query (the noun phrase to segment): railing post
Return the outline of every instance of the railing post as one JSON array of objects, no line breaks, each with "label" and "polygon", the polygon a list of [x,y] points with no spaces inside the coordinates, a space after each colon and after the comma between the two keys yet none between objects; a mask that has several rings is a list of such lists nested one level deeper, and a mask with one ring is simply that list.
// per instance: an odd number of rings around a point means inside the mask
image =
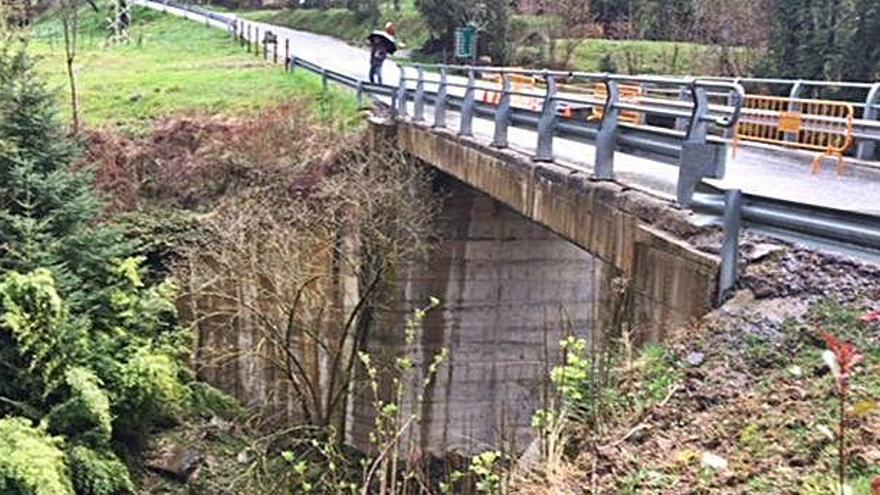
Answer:
[{"label": "railing post", "polygon": [[[803,80],[796,80],[794,83],[790,91],[789,98],[794,99],[800,98],[804,85]],[[790,100],[787,111],[793,113],[797,113],[801,111],[801,106],[799,102],[791,101]],[[797,133],[786,133],[784,137],[786,142],[797,142],[799,137]]]},{"label": "railing post", "polygon": [[414,122],[424,122],[424,109],[425,87],[424,71],[422,67],[417,67],[417,82],[413,106],[414,113],[413,118]]},{"label": "railing post", "polygon": [[358,108],[363,108],[363,96],[364,90],[363,83],[360,79],[357,81],[356,92],[356,100]]},{"label": "railing post", "polygon": [[546,75],[547,88],[543,104],[542,113],[538,123],[538,137],[536,153],[533,158],[534,161],[552,162],[554,158],[553,155],[553,140],[557,117],[556,112],[556,98],[557,88],[555,76],[550,75]]},{"label": "railing post", "polygon": [[677,185],[677,205],[683,208],[689,208],[692,203],[693,195],[697,186],[703,178],[708,177],[720,178],[724,176],[725,156],[723,145],[707,143],[707,138],[710,119],[708,117],[708,100],[706,89],[692,82],[690,86],[693,99],[693,109],[686,135],[682,144]]},{"label": "railing post", "polygon": [[[733,126],[723,130],[723,136],[728,139],[733,139],[736,134],[737,130],[737,126]],[[727,106],[732,106],[732,102],[736,95],[734,91],[731,91],[728,96],[727,101]],[[740,78],[738,77],[733,79],[733,84],[740,84]]]},{"label": "railing post", "polygon": [[[880,111],[877,107],[880,103],[880,82],[873,84],[869,92],[866,101],[865,110],[863,116],[863,120],[880,120]],[[869,160],[873,159],[877,144],[873,141],[865,140],[858,143],[856,155],[858,159],[865,160]]]},{"label": "railing post", "polygon": [[[649,85],[644,82],[640,84],[641,95],[644,97],[648,97]],[[642,125],[646,124],[647,113],[642,112],[638,112],[638,125]]]},{"label": "railing post", "polygon": [[255,26],[254,47],[254,52],[255,56],[259,56],[260,46],[260,32],[259,28]]},{"label": "railing post", "polygon": [[[689,119],[682,117],[678,117],[675,121],[675,129],[681,131],[686,131],[688,127]],[[687,87],[684,87],[679,90],[678,100],[683,101],[691,101],[691,96]]]},{"label": "railing post", "polygon": [[607,98],[603,112],[603,116],[596,139],[595,158],[593,178],[597,180],[613,180],[614,158],[617,136],[620,110],[617,105],[619,101],[619,87],[616,81],[607,78],[604,82],[607,90]]},{"label": "railing post", "polygon": [[510,75],[501,72],[502,82],[501,96],[499,102],[495,115],[495,125],[492,146],[498,148],[505,148],[509,146],[508,137],[508,131],[512,112],[511,101],[511,80]]},{"label": "railing post", "polygon": [[250,53],[252,49],[251,42],[252,38],[251,36],[252,26],[253,25],[249,24],[247,25],[246,44],[247,48],[247,52]]},{"label": "railing post", "polygon": [[463,100],[461,110],[461,116],[459,132],[459,136],[473,136],[473,121],[475,98],[475,91],[476,77],[474,69],[470,68],[468,71],[468,81]]},{"label": "railing post", "polygon": [[277,34],[275,40],[273,43],[273,64],[277,64],[278,62],[278,43]]},{"label": "railing post", "polygon": [[397,94],[397,112],[399,116],[404,117],[406,116],[406,98],[407,90],[406,71],[403,65],[398,66],[400,72],[399,83]]},{"label": "railing post", "polygon": [[265,32],[262,41],[263,57],[264,61],[268,60],[268,48],[269,44],[266,35],[269,31]]},{"label": "railing post", "polygon": [[285,63],[285,71],[289,70],[290,58],[290,40],[289,38],[285,38],[285,55],[284,59]]},{"label": "railing post", "polygon": [[721,264],[719,277],[718,298],[719,306],[724,302],[735,287],[738,272],[739,258],[739,240],[741,227],[742,195],[740,189],[725,190],[724,199],[723,226],[723,238],[721,250]]},{"label": "railing post", "polygon": [[440,80],[434,106],[434,128],[439,129],[444,129],[447,127],[446,120],[446,110],[448,86],[447,72],[445,68],[440,68]]}]

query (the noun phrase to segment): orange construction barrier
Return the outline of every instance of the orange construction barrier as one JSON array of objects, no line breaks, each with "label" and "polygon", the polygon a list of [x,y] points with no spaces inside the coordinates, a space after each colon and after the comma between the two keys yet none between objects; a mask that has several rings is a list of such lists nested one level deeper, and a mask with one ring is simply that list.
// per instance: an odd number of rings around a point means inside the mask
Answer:
[{"label": "orange construction barrier", "polygon": [[503,81],[502,74],[488,74],[483,76],[483,80],[491,83],[493,87],[492,89],[484,89],[483,94],[482,103],[488,104],[499,105],[501,98],[501,92]]},{"label": "orange construction barrier", "polygon": [[[536,94],[535,98],[518,94],[511,95],[511,105],[516,107],[527,108],[537,112],[542,108],[543,96],[538,96],[538,89],[533,76],[518,74],[509,74],[511,85],[511,91],[514,93],[527,93],[532,89]],[[500,74],[487,74],[482,79],[490,83],[491,87],[483,90],[482,102],[486,104],[498,105],[501,101],[503,84],[503,76]]]},{"label": "orange construction barrier", "polygon": [[[625,85],[619,85],[618,87],[620,100],[627,103],[637,104],[643,93],[641,86]],[[642,120],[640,112],[629,110],[624,110],[619,113],[619,121],[624,123],[635,124],[640,124]],[[596,83],[593,90],[593,95],[601,99],[603,103],[607,101],[608,96],[606,84]],[[604,116],[604,106],[594,106],[588,118],[589,121],[593,121],[602,120]]]},{"label": "orange construction barrier", "polygon": [[737,125],[734,141],[734,153],[740,141],[752,141],[805,150],[823,152],[813,160],[811,168],[813,175],[819,172],[823,157],[837,157],[837,175],[842,175],[845,170],[844,155],[853,144],[854,136],[854,106],[846,102],[751,95],[747,95],[743,105],[743,113]]}]

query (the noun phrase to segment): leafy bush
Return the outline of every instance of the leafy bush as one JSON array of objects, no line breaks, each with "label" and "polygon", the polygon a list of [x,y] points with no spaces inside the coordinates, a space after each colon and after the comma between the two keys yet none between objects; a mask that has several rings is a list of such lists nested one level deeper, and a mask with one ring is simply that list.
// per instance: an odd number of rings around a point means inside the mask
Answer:
[{"label": "leafy bush", "polygon": [[63,442],[61,438],[47,435],[42,429],[31,426],[29,422],[22,418],[0,419],[0,493],[11,495],[70,495],[74,493],[64,461]]},{"label": "leafy bush", "polygon": [[67,384],[70,389],[70,398],[54,408],[49,415],[52,432],[69,434],[87,434],[91,441],[97,444],[104,444],[110,440],[112,432],[112,418],[109,399],[105,390],[101,389],[102,383],[92,370],[82,367],[72,367],[65,374]]},{"label": "leafy bush", "polygon": [[120,495],[134,492],[134,487],[127,468],[114,454],[107,452],[100,452],[81,446],[75,446],[68,452],[67,461],[70,468],[72,480],[76,493],[80,495]]},{"label": "leafy bush", "polygon": [[[149,285],[143,281],[142,258],[134,257],[119,228],[95,221],[102,216],[102,204],[91,189],[91,175],[73,166],[76,147],[57,120],[51,94],[33,77],[33,66],[23,50],[15,51],[8,45],[0,45],[0,364],[0,463],[0,493],[18,495],[96,495],[128,493],[134,491],[128,471],[112,450],[121,433],[140,435],[158,422],[182,413],[188,402],[188,373],[184,365],[189,343],[177,325],[176,288],[170,282]],[[71,446],[65,457],[64,444]]]}]

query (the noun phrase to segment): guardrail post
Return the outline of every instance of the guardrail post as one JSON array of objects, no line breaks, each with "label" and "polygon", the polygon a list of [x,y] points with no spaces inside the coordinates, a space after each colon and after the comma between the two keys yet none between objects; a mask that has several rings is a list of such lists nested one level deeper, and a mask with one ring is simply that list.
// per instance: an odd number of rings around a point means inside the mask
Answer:
[{"label": "guardrail post", "polygon": [[[868,120],[880,120],[880,110],[877,109],[880,104],[880,81],[872,86],[867,96],[863,119]],[[865,140],[858,143],[856,155],[858,159],[865,160],[869,160],[873,159],[877,144],[873,141]]]},{"label": "guardrail post", "polygon": [[473,119],[475,100],[475,91],[476,77],[474,69],[472,68],[468,70],[468,81],[463,100],[461,110],[461,116],[459,132],[459,136],[473,136]]},{"label": "guardrail post", "polygon": [[406,102],[407,86],[405,66],[401,65],[398,66],[400,72],[399,83],[396,100],[397,100],[397,112],[399,116],[406,117]]},{"label": "guardrail post", "polygon": [[[679,117],[675,121],[675,129],[681,131],[685,131],[688,129],[689,121],[687,118]],[[691,96],[687,87],[679,89],[678,100],[683,101],[691,101]]]},{"label": "guardrail post", "polygon": [[724,302],[735,287],[738,272],[739,260],[739,240],[741,227],[742,205],[742,195],[740,189],[725,190],[724,199],[723,226],[723,238],[721,250],[721,264],[719,277],[718,298],[719,306]]},{"label": "guardrail post", "polygon": [[606,79],[605,83],[607,91],[607,97],[599,130],[596,139],[595,158],[593,178],[597,180],[613,180],[614,158],[618,129],[619,115],[620,111],[617,105],[619,101],[619,87],[616,81]]},{"label": "guardrail post", "polygon": [[273,43],[273,64],[277,64],[278,62],[278,47],[277,34],[275,40]]},{"label": "guardrail post", "polygon": [[434,128],[439,129],[444,129],[447,127],[446,120],[446,110],[448,86],[447,72],[445,68],[440,68],[440,80],[434,106]]},{"label": "guardrail post", "polygon": [[289,69],[291,73],[295,72],[296,64],[296,56],[292,55],[289,60]]},{"label": "guardrail post", "polygon": [[[641,96],[648,97],[649,85],[644,82],[640,84]],[[642,125],[646,124],[647,114],[644,112],[638,112],[638,125]]]},{"label": "guardrail post", "polygon": [[250,53],[252,49],[251,42],[252,38],[251,35],[252,27],[249,23],[247,26],[246,43],[247,48],[247,52]]},{"label": "guardrail post", "polygon": [[290,56],[290,40],[289,38],[285,38],[285,54],[284,59],[285,67],[285,71],[289,70]]},{"label": "guardrail post", "polygon": [[[804,85],[803,80],[796,80],[794,83],[790,91],[789,98],[794,99],[800,98]],[[800,103],[790,100],[787,111],[793,113],[798,113],[801,109]],[[797,133],[786,133],[783,139],[787,142],[797,142],[799,137]]]},{"label": "guardrail post", "polygon": [[[735,137],[737,130],[737,126],[733,126],[723,130],[723,137],[728,139],[732,139]],[[727,105],[732,107],[732,103],[736,95],[734,91],[731,91],[727,98]],[[733,84],[740,84],[740,78],[738,77],[733,79]]]},{"label": "guardrail post", "polygon": [[693,99],[693,109],[686,136],[682,144],[677,185],[677,205],[683,208],[690,208],[692,201],[693,195],[699,182],[706,177],[724,177],[725,148],[721,145],[707,142],[708,129],[710,120],[708,116],[708,98],[706,89],[692,82],[690,86]]},{"label": "guardrail post", "polygon": [[417,67],[417,82],[413,106],[414,113],[413,118],[414,122],[424,122],[424,110],[425,86],[424,71],[422,67]]},{"label": "guardrail post", "polygon": [[538,139],[536,153],[532,160],[537,161],[549,162],[553,161],[553,136],[556,124],[557,117],[556,112],[556,98],[557,88],[555,76],[550,75],[546,75],[547,88],[543,104],[542,113],[538,123]]},{"label": "guardrail post", "polygon": [[321,74],[322,90],[325,94],[328,90],[328,82],[327,69],[323,68],[321,70]]},{"label": "guardrail post", "polygon": [[511,100],[511,80],[510,75],[501,72],[502,82],[501,97],[495,115],[495,125],[492,146],[498,148],[505,148],[509,146],[508,137],[508,130],[512,113]]},{"label": "guardrail post", "polygon": [[266,34],[264,32],[264,36],[262,40],[263,57],[264,61],[268,60],[268,46],[269,44],[266,38]]},{"label": "guardrail post", "polygon": [[358,108],[363,108],[363,94],[364,92],[363,81],[359,80],[358,79],[356,89],[356,100]]},{"label": "guardrail post", "polygon": [[255,56],[259,56],[260,46],[260,31],[258,27],[255,27],[254,46],[254,52]]}]

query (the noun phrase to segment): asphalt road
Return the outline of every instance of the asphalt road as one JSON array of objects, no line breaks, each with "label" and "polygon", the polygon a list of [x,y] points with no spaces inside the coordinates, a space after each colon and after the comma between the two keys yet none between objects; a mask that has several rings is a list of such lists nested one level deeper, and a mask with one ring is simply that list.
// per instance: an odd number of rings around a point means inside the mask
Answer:
[{"label": "asphalt road", "polygon": [[[836,176],[834,160],[828,160],[820,174],[813,175],[809,172],[813,154],[789,152],[780,149],[770,150],[745,146],[738,150],[735,157],[729,153],[725,178],[709,182],[722,188],[738,188],[749,194],[880,216],[880,167],[863,166],[851,167],[849,172],[840,177]],[[289,39],[291,54],[327,69],[367,81],[369,69],[369,50],[365,47],[355,47],[335,38],[263,23],[247,21],[263,33],[269,30],[278,36],[278,46],[282,53],[285,41]],[[617,181],[666,196],[674,193],[677,176],[677,167],[624,153],[616,152],[615,167]],[[558,138],[554,140],[555,155],[561,161],[574,168],[587,171],[592,169],[594,148],[587,144]],[[537,137],[536,132],[510,128],[510,146],[529,154],[534,150]],[[142,0],[140,4],[201,22],[207,21],[204,17],[158,3]],[[473,125],[476,138],[491,140],[494,125],[490,120],[476,118]],[[384,84],[398,85],[399,71],[394,63],[386,63],[383,72]],[[448,124],[451,129],[457,128],[457,114],[449,112]],[[226,25],[208,19],[207,24],[226,29]],[[428,118],[432,119],[431,107],[427,107]]]}]

